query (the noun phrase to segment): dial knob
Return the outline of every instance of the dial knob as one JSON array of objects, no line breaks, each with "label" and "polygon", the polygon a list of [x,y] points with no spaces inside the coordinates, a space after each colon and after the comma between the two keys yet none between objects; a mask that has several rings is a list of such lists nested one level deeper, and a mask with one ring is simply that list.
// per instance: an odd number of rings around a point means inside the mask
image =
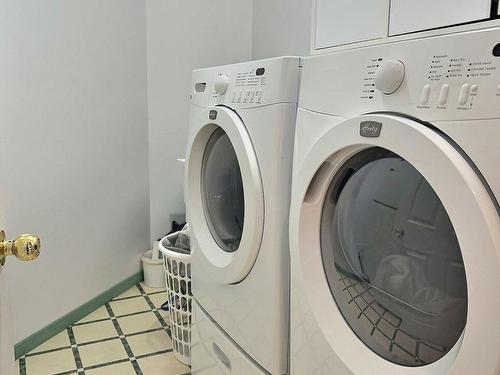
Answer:
[{"label": "dial knob", "polygon": [[222,74],[220,74],[216,77],[215,81],[214,86],[216,92],[221,95],[225,94],[226,91],[228,87],[229,80],[227,76]]},{"label": "dial knob", "polygon": [[391,94],[398,90],[402,83],[405,75],[405,66],[401,61],[397,60],[387,60],[382,63],[378,68],[375,74],[375,86],[377,89],[385,94]]}]

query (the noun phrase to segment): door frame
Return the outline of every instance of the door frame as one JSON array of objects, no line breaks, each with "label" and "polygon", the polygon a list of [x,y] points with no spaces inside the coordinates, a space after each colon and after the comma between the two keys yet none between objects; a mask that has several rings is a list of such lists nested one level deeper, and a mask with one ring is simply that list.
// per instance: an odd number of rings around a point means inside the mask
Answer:
[{"label": "door frame", "polygon": [[[11,321],[12,317],[9,296],[11,286],[8,281],[8,275],[5,266],[0,266],[0,374],[15,374],[15,368],[14,341]],[[0,188],[0,230],[5,230],[4,207],[2,202],[3,194]],[[0,158],[0,165],[2,161]]]},{"label": "door frame", "polygon": [[[319,232],[322,206],[328,188],[334,176],[343,163],[360,151],[372,147],[382,147],[400,155],[415,167],[427,180],[441,200],[455,229],[462,252],[467,279],[468,305],[467,321],[462,337],[444,357],[429,365],[411,368],[411,372],[416,375],[448,373],[450,369],[459,373],[475,370],[481,373],[493,373],[500,360],[497,341],[500,334],[500,326],[488,324],[495,321],[495,311],[500,310],[500,301],[490,298],[500,287],[500,275],[498,271],[500,255],[500,224],[499,215],[489,193],[474,169],[455,147],[434,130],[412,119],[388,114],[372,114],[357,117],[340,122],[332,120],[336,124],[327,130],[319,138],[294,172],[290,218],[290,243],[293,271],[308,291],[307,300],[316,321],[331,348],[354,373],[364,373],[368,368],[374,373],[399,374],[410,369],[390,362],[377,355],[360,341],[345,321],[332,296],[322,263]],[[363,121],[371,121],[381,124],[380,134],[370,137],[360,136],[360,128]],[[481,248],[481,257],[477,256],[477,250]],[[477,355],[483,359],[478,364]]]},{"label": "door frame", "polygon": [[8,296],[5,289],[7,288],[6,281],[6,275],[1,275],[5,272],[0,265],[0,286],[3,290],[0,294],[0,374],[14,374],[15,365],[14,352],[14,346],[11,326],[10,321],[11,317],[10,310],[10,306],[8,300]]}]

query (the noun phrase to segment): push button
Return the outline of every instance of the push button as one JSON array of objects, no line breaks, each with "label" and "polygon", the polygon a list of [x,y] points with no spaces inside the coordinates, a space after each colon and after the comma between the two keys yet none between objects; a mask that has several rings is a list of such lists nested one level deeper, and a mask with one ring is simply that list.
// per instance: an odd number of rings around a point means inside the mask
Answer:
[{"label": "push button", "polygon": [[470,88],[470,92],[473,93],[477,93],[478,89],[478,86],[476,85],[472,85]]},{"label": "push button", "polygon": [[467,103],[469,95],[470,89],[470,85],[468,84],[463,84],[461,88],[459,97],[458,101],[459,105],[463,106],[464,105]]},{"label": "push button", "polygon": [[261,101],[262,92],[261,89],[256,89],[258,90],[255,90],[254,98],[255,102],[260,103]]},{"label": "push button", "polygon": [[431,88],[428,84],[424,86],[422,90],[419,103],[422,105],[426,105],[429,100]]},{"label": "push button", "polygon": [[438,101],[440,105],[442,105],[446,104],[448,98],[449,90],[449,85],[447,84],[445,84],[441,86],[441,88]]}]

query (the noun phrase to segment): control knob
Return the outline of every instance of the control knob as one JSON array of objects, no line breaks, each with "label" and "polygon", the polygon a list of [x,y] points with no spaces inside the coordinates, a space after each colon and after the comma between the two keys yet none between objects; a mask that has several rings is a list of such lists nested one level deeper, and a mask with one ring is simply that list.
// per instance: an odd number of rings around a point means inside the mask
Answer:
[{"label": "control knob", "polygon": [[214,87],[216,92],[220,95],[224,95],[228,87],[229,80],[227,76],[223,74],[218,74],[215,80]]},{"label": "control knob", "polygon": [[403,63],[398,60],[388,60],[381,63],[375,74],[375,87],[383,93],[388,95],[393,93],[398,90],[402,83],[405,75],[405,67]]}]

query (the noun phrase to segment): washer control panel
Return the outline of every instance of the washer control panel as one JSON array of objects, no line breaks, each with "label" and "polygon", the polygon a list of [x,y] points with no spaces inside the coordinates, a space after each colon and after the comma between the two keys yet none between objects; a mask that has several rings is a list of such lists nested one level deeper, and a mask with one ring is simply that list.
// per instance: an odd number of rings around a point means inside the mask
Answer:
[{"label": "washer control panel", "polygon": [[262,93],[265,92],[266,81],[267,79],[265,67],[262,66],[257,68],[253,67],[247,71],[239,71],[236,75],[233,91],[231,97],[231,103],[255,103],[262,104]]},{"label": "washer control panel", "polygon": [[348,115],[379,111],[387,111],[403,113],[421,118],[441,120],[500,117],[500,28],[419,39],[332,53],[328,55],[316,56],[304,59],[300,101],[299,106],[320,112],[342,115]]},{"label": "washer control panel", "polygon": [[191,102],[203,106],[225,105],[234,108],[249,108],[278,103],[296,103],[298,99],[299,68],[300,60],[295,57],[282,57],[205,69],[193,71]]},{"label": "washer control panel", "polygon": [[[479,85],[484,85],[489,86],[494,78],[500,76],[500,65],[497,57],[492,54],[490,56],[450,55],[446,53],[432,55],[427,65],[428,69],[428,76],[423,78],[424,84],[421,90],[421,95],[417,107],[421,109],[428,109],[433,107],[440,110],[446,109],[450,107],[455,107],[459,110],[470,110],[474,105],[474,101],[478,100],[479,90]],[[451,87],[454,94],[450,95],[450,87]],[[495,95],[500,94],[496,89]]]}]

